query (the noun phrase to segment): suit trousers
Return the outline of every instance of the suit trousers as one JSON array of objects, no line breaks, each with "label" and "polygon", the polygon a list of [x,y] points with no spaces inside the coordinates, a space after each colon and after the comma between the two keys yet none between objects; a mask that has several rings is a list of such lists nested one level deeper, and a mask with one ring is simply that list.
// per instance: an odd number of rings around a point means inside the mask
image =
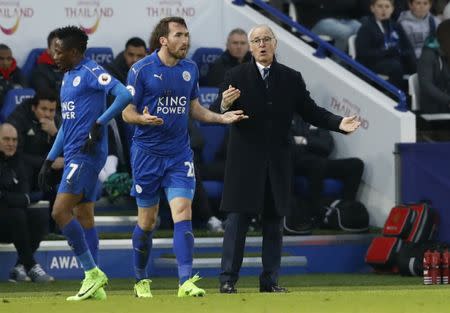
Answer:
[{"label": "suit trousers", "polygon": [[18,257],[17,264],[23,264],[28,271],[36,263],[33,254],[38,248],[41,241],[48,232],[48,216],[47,209],[35,208],[0,208],[0,242],[13,243],[17,251]]},{"label": "suit trousers", "polygon": [[[260,286],[270,286],[274,284],[278,284],[278,274],[281,262],[282,240],[282,223],[283,217],[278,215],[276,211],[268,177],[265,190],[264,206],[262,216],[262,235],[263,239],[262,248],[262,260],[263,270],[260,276]],[[239,273],[243,260],[246,236],[250,222],[254,214],[250,214],[234,212],[229,212],[227,218],[223,242],[220,280],[221,284],[228,282],[235,284],[239,277]]]}]

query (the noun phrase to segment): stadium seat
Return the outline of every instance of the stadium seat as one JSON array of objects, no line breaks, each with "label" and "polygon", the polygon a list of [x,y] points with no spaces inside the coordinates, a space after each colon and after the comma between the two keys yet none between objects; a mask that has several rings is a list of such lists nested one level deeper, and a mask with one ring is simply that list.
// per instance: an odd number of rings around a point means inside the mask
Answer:
[{"label": "stadium seat", "polygon": [[214,102],[217,98],[219,89],[215,87],[200,87],[199,90],[199,100],[202,106],[209,108]]},{"label": "stadium seat", "polygon": [[103,66],[112,62],[114,58],[113,52],[111,48],[109,47],[91,47],[86,49],[85,56],[90,59],[94,60],[96,62],[100,65]]},{"label": "stadium seat", "polygon": [[[328,178],[323,181],[323,185],[322,196],[332,198],[339,198],[342,196],[343,186],[341,181],[334,179]],[[296,176],[294,179],[294,192],[296,195],[303,196],[308,194],[309,190],[308,181],[306,177],[302,176]]]},{"label": "stadium seat", "polygon": [[[219,150],[228,131],[228,127],[221,125],[202,124],[198,127],[201,133],[204,140],[204,146],[202,152],[202,156],[203,162],[207,164],[213,161],[218,150]],[[203,181],[203,185],[209,198],[219,199],[221,196],[223,188],[223,181]]]},{"label": "stadium seat", "polygon": [[198,127],[201,132],[204,142],[204,147],[202,151],[202,158],[203,162],[207,164],[213,161],[217,152],[221,146],[228,130],[228,126],[209,124],[202,124]]},{"label": "stadium seat", "polygon": [[47,49],[45,48],[35,48],[30,51],[22,67],[21,68],[22,73],[29,82],[31,75],[31,74],[36,64],[38,58],[41,53]]},{"label": "stadium seat", "polygon": [[224,51],[220,48],[198,48],[192,56],[192,60],[197,63],[200,75],[199,80],[199,86],[207,86],[206,79],[207,74],[210,66]]},{"label": "stadium seat", "polygon": [[19,104],[21,104],[24,99],[31,98],[35,95],[34,89],[28,88],[16,88],[18,89],[13,89],[7,92],[5,96],[3,105],[0,110],[0,123],[4,122],[7,118],[14,110]]}]

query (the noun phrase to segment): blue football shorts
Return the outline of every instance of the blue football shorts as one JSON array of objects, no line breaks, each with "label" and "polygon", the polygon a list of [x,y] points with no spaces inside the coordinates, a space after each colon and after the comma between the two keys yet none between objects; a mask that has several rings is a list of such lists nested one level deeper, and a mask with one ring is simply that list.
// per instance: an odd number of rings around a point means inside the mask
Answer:
[{"label": "blue football shorts", "polygon": [[184,197],[192,200],[194,195],[195,185],[195,178],[193,160],[193,153],[191,149],[186,150],[185,152],[172,157],[162,157],[153,155],[133,144],[131,150],[131,165],[133,178],[133,182],[130,195],[136,197],[138,207],[146,208],[151,207],[159,203],[159,193],[163,188],[169,201],[176,197]]},{"label": "blue football shorts", "polygon": [[68,193],[78,195],[83,194],[82,202],[94,202],[97,200],[99,192],[101,188],[101,184],[98,179],[99,172],[98,167],[82,158],[73,158],[71,161],[65,164],[62,179],[58,189],[58,193]]}]

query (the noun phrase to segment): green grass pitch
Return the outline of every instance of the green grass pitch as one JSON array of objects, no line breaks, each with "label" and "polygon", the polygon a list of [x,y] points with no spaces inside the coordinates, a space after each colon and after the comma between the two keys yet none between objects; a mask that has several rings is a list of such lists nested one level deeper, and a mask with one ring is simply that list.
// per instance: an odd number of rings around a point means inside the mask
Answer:
[{"label": "green grass pitch", "polygon": [[423,286],[421,278],[413,277],[385,276],[370,274],[328,274],[310,274],[312,275],[282,276],[279,283],[289,288],[290,292],[286,294],[276,294],[258,293],[258,277],[243,277],[237,285],[239,293],[234,295],[218,294],[218,278],[207,278],[200,281],[198,285],[207,289],[207,295],[202,298],[176,298],[177,281],[173,278],[153,278],[152,290],[154,297],[150,299],[135,299],[132,292],[133,279],[112,279],[107,287],[108,299],[104,301],[96,301],[90,300],[77,303],[67,303],[65,297],[76,293],[79,287],[79,281],[60,281],[50,284],[37,284],[29,283],[17,284],[0,282],[0,313],[69,313],[73,312],[90,313],[122,313],[145,312],[152,313],[225,312],[230,313],[277,312],[324,312],[328,313],[343,312],[347,313],[360,312],[406,313],[427,312],[450,312],[450,285],[430,286]]}]

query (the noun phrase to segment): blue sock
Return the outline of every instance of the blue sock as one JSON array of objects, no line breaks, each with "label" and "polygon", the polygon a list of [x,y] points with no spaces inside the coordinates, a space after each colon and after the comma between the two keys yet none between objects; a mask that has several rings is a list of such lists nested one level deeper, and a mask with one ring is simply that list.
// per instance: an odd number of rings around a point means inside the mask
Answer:
[{"label": "blue sock", "polygon": [[174,224],[174,230],[173,249],[176,256],[177,261],[178,265],[178,273],[180,285],[190,278],[192,273],[193,256],[194,242],[194,236],[192,230],[192,224],[190,220],[186,220]]},{"label": "blue sock", "polygon": [[98,260],[98,256],[99,242],[98,235],[97,231],[95,227],[93,227],[88,229],[84,228],[84,232],[87,244],[91,254],[94,260],[95,264],[99,265]]},{"label": "blue sock", "polygon": [[72,219],[68,224],[64,226],[61,230],[65,237],[67,238],[69,246],[71,247],[78,260],[81,264],[84,270],[87,271],[96,267],[96,265],[88,248],[85,237],[83,229],[79,222],[75,219]]},{"label": "blue sock", "polygon": [[147,271],[147,265],[150,254],[152,247],[152,239],[153,231],[146,231],[142,229],[136,224],[132,236],[132,240],[134,259],[134,263],[135,277],[137,281],[148,278]]}]

